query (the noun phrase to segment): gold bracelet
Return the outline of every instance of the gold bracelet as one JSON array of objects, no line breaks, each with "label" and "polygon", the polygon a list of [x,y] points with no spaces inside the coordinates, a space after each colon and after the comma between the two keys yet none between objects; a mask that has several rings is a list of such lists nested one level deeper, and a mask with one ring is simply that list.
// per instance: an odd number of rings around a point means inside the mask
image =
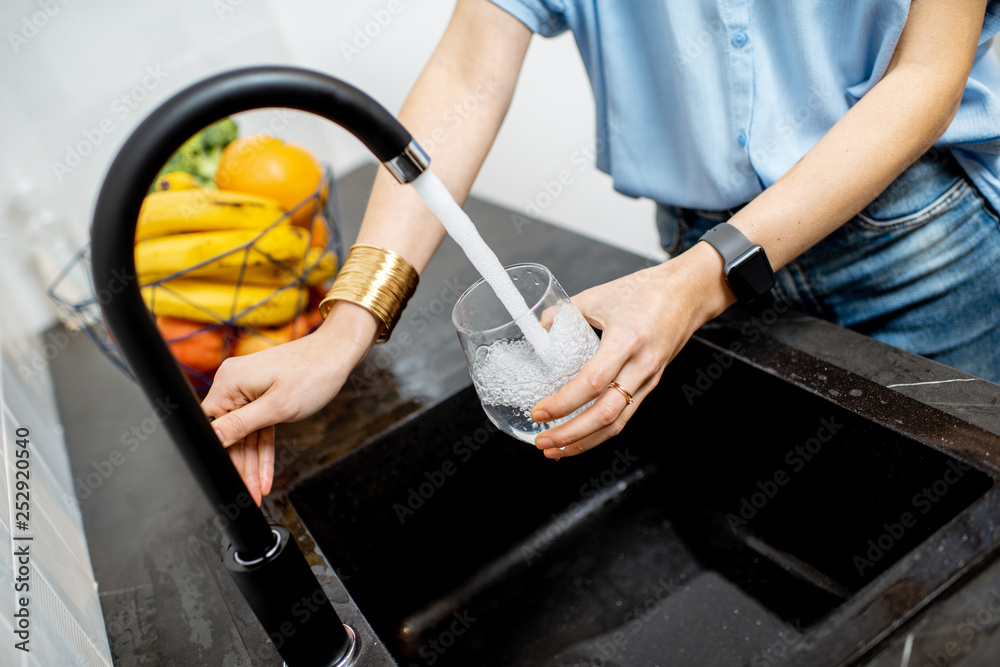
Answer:
[{"label": "gold bracelet", "polygon": [[349,256],[337,276],[332,287],[318,306],[322,317],[326,318],[335,300],[349,301],[368,310],[380,323],[376,344],[387,342],[407,302],[415,291],[419,280],[417,272],[406,260],[390,250],[366,245],[355,245],[350,248]]}]

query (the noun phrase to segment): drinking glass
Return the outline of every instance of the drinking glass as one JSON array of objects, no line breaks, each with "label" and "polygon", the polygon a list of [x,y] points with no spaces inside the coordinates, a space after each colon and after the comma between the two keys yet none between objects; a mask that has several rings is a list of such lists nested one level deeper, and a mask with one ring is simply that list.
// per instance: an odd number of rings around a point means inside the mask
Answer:
[{"label": "drinking glass", "polygon": [[537,264],[516,264],[505,269],[514,286],[523,297],[529,310],[518,319],[533,318],[548,332],[549,348],[547,364],[537,353],[488,283],[481,279],[466,290],[458,300],[453,311],[453,321],[466,357],[477,393],[488,417],[501,431],[532,444],[537,434],[572,418],[587,408],[590,404],[561,419],[542,423],[534,422],[530,416],[533,406],[544,397],[554,394],[576,376],[586,361],[596,352],[599,341],[594,331],[547,268]]}]

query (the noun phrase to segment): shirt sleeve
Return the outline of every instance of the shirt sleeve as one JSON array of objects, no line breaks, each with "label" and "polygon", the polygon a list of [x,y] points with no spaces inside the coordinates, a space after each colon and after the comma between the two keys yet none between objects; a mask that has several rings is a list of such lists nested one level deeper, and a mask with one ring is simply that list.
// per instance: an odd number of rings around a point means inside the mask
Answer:
[{"label": "shirt sleeve", "polygon": [[560,7],[561,3],[556,0],[490,0],[496,5],[513,16],[534,32],[546,37],[551,37],[559,34],[567,30],[568,24],[565,15]]},{"label": "shirt sleeve", "polygon": [[995,36],[1000,30],[1000,0],[990,0],[987,5],[984,21],[979,43],[981,45]]}]

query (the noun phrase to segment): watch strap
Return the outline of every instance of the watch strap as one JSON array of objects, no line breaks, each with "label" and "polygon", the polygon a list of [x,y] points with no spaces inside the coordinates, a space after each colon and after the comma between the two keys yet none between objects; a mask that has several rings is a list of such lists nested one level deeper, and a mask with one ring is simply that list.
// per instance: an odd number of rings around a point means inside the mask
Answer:
[{"label": "watch strap", "polygon": [[729,223],[721,223],[706,231],[699,240],[708,242],[720,255],[723,259],[727,273],[735,261],[739,259],[744,253],[755,245],[746,238],[739,230]]},{"label": "watch strap", "polygon": [[700,239],[713,247],[724,260],[724,279],[739,302],[747,304],[769,291],[775,285],[775,275],[766,254],[761,246],[750,241],[735,227],[727,223],[722,223],[705,232]]}]

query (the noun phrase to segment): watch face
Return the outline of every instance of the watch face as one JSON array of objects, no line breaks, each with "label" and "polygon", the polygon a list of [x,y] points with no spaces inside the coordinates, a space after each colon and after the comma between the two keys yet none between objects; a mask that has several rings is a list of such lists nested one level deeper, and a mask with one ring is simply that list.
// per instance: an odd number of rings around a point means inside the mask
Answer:
[{"label": "watch face", "polygon": [[775,280],[774,274],[763,248],[756,246],[750,251],[734,261],[731,267],[727,267],[726,278],[731,289],[739,302],[746,303],[766,293],[774,286]]}]

